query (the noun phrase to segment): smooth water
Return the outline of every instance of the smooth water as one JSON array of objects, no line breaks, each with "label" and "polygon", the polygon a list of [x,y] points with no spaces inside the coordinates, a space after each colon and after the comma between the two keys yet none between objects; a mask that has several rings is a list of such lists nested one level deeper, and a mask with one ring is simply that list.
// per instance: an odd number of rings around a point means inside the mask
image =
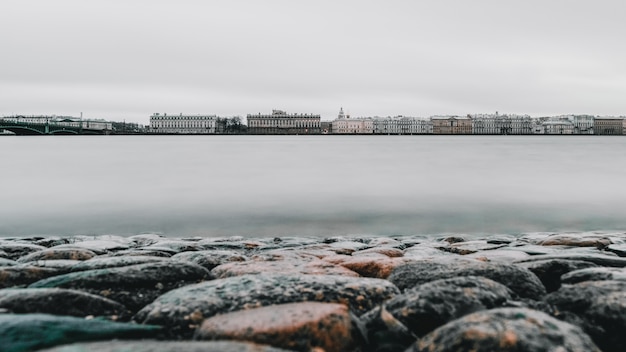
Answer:
[{"label": "smooth water", "polygon": [[462,233],[480,234],[554,231],[626,230],[626,137],[560,136],[64,136],[28,137],[2,136],[0,140],[0,237],[39,234],[131,234],[155,232],[173,236],[210,236],[237,235],[252,236],[372,234],[376,235]]}]

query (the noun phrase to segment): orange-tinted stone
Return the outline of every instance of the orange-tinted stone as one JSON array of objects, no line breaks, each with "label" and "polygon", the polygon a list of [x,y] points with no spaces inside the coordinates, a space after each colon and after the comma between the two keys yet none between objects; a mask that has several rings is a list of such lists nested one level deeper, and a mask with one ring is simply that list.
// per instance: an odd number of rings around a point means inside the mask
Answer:
[{"label": "orange-tinted stone", "polygon": [[195,339],[223,339],[256,342],[299,351],[309,351],[313,348],[322,348],[325,352],[342,351],[349,351],[355,348],[355,341],[352,337],[353,332],[350,315],[346,306],[341,304],[309,302],[278,305],[246,310],[215,316],[205,320],[195,334]]}]

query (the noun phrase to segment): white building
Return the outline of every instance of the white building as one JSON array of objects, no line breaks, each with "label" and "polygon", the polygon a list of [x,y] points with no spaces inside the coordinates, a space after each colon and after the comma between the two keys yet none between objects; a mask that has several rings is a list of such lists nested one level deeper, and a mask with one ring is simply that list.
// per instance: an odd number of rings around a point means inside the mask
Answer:
[{"label": "white building", "polygon": [[594,134],[594,116],[588,115],[568,115],[567,118],[572,122],[574,130],[574,134],[587,134],[591,135]]},{"label": "white building", "polygon": [[306,114],[290,113],[280,110],[272,110],[272,114],[247,114],[248,133],[253,134],[321,134],[321,119],[319,114]]},{"label": "white building", "polygon": [[544,129],[544,134],[561,135],[569,135],[574,134],[574,126],[572,122],[568,118],[564,117],[552,117],[543,122],[542,125]]},{"label": "white building", "polygon": [[348,115],[344,114],[343,108],[341,108],[337,118],[332,123],[332,134],[372,134],[374,129],[373,120],[370,118],[352,118]]},{"label": "white building", "polygon": [[533,122],[530,116],[526,115],[505,114],[501,115],[497,112],[494,114],[480,114],[470,115],[472,122],[472,134],[503,135],[511,134],[520,135],[533,133]]},{"label": "white building", "polygon": [[533,134],[533,119],[528,115],[518,115],[512,114],[507,116],[510,118],[510,134],[517,135],[528,135]]},{"label": "white building", "polygon": [[216,128],[216,122],[217,116],[213,115],[183,115],[182,113],[178,115],[171,115],[155,113],[150,118],[150,127],[149,131],[152,133],[177,134],[215,134]]},{"label": "white building", "polygon": [[373,117],[373,134],[405,134],[409,135],[416,134],[432,134],[433,130],[433,126],[430,120],[421,118],[404,116],[389,117]]}]

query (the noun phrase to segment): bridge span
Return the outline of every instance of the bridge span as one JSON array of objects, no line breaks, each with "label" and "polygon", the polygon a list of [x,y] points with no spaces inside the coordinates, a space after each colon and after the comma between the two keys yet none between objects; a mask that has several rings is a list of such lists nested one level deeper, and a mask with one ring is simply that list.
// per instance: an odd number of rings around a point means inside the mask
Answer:
[{"label": "bridge span", "polygon": [[11,119],[4,119],[0,118],[0,130],[4,130],[12,132],[18,135],[103,135],[112,133],[110,129],[95,127],[83,122],[77,123],[51,122],[47,121],[42,123],[36,122],[28,122]]}]

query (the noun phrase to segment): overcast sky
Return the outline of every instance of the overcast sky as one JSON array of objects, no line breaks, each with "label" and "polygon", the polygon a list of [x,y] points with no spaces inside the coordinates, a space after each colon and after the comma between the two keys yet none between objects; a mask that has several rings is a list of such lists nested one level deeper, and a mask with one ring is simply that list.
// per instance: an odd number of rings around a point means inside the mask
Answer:
[{"label": "overcast sky", "polygon": [[153,112],[198,114],[239,115],[282,109],[290,112],[322,114],[322,120],[333,120],[342,106],[354,116],[399,115],[427,117],[435,114],[500,113],[527,113],[533,116],[575,113],[601,115],[626,115],[626,30],[626,1],[529,0],[519,1],[493,0],[382,1],[302,0],[0,0],[0,115],[21,114],[55,114],[131,121],[147,124]]}]

